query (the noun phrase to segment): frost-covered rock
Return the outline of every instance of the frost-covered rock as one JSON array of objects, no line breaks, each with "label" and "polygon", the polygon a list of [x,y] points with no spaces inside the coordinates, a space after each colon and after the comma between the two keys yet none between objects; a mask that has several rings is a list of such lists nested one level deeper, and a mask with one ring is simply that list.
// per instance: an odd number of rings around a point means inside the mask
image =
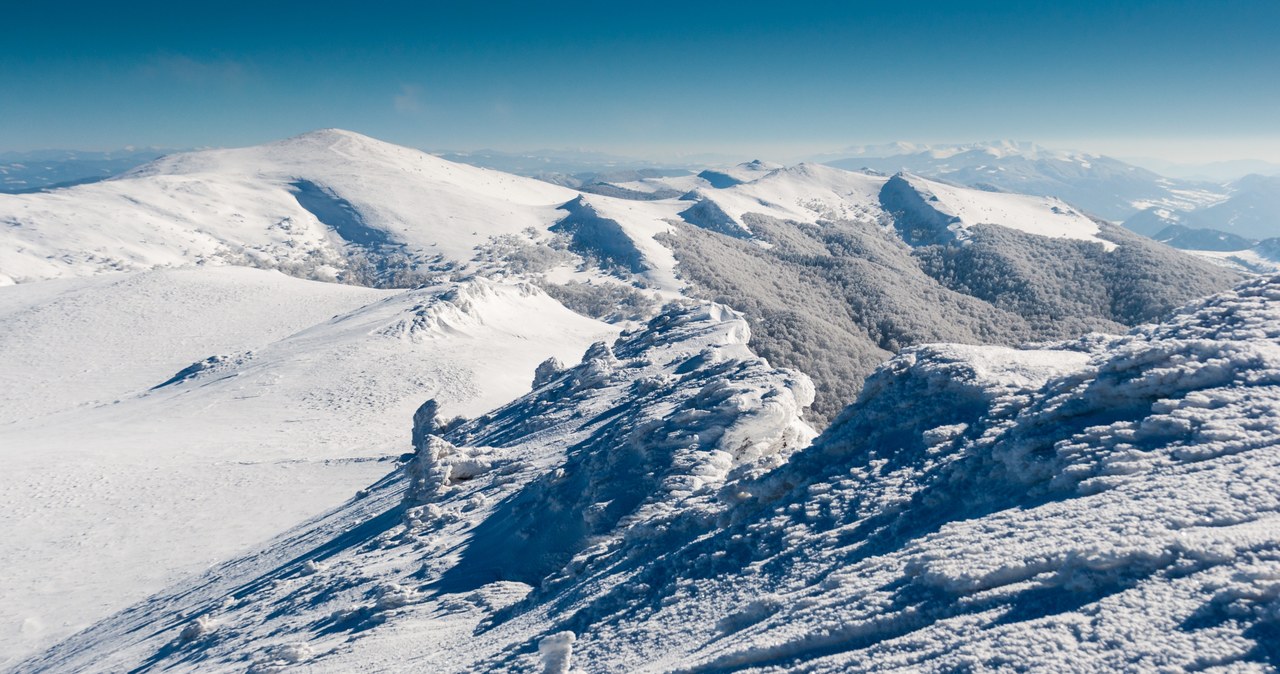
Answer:
[{"label": "frost-covered rock", "polygon": [[572,646],[575,640],[574,633],[566,631],[550,635],[542,639],[539,643],[538,649],[543,662],[543,674],[567,674],[571,673],[572,653]]},{"label": "frost-covered rock", "polygon": [[562,373],[565,367],[557,358],[551,357],[539,364],[535,371],[532,388],[536,389],[548,383]]}]

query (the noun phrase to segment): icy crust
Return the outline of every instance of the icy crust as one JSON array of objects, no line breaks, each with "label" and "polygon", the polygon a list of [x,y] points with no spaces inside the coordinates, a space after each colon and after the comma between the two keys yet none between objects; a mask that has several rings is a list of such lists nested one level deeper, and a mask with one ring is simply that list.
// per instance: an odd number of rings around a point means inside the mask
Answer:
[{"label": "icy crust", "polygon": [[379,330],[377,334],[419,341],[433,338],[456,336],[496,322],[502,322],[508,314],[546,312],[561,308],[536,285],[524,282],[497,282],[480,276],[469,280],[418,294],[422,301],[407,311],[408,315]]},{"label": "icy crust", "polygon": [[[551,581],[570,582],[587,559],[605,557],[665,534],[678,515],[688,530],[708,527],[735,494],[734,483],[781,465],[791,452],[807,444],[815,434],[800,416],[813,398],[813,387],[805,375],[772,368],[748,350],[749,328],[740,315],[717,304],[674,305],[639,331],[623,335],[612,347],[600,342],[588,349],[580,365],[546,377],[531,395],[446,434],[451,442],[462,447],[493,446],[495,462],[532,438],[555,437],[558,446],[567,448],[562,462],[533,479],[477,526],[461,562],[445,575],[449,583],[478,584],[499,578],[547,587]],[[477,461],[490,460],[456,447],[442,452],[420,451],[409,472],[429,475],[447,456],[461,457],[470,472]],[[457,458],[452,458],[447,471],[456,471]]]},{"label": "icy crust", "polygon": [[17,671],[127,671],[142,665],[176,671],[272,671],[301,664],[319,671],[479,671],[508,665],[535,672],[542,667],[592,668],[573,652],[574,632],[545,629],[545,608],[623,570],[710,531],[739,498],[737,484],[772,471],[816,435],[800,416],[814,392],[802,374],[773,368],[748,349],[749,329],[740,315],[716,304],[673,304],[643,328],[592,346],[577,366],[540,368],[538,388],[511,404],[462,424],[439,419],[436,404],[425,404],[415,416],[415,455],[400,469],[340,509],[281,538],[266,548],[217,568],[198,581],[160,595],[81,634],[38,659],[20,665]]},{"label": "icy crust", "polygon": [[575,658],[602,671],[644,661],[654,670],[941,671],[1011,668],[1051,671],[1266,670],[1280,662],[1280,489],[1274,481],[1280,458],[1280,279],[1271,277],[1192,305],[1163,323],[1114,339],[1089,338],[1071,350],[1014,351],[988,348],[929,347],[905,352],[873,377],[859,401],[810,448],[770,475],[739,487],[754,495],[731,513],[734,525],[653,561],[628,580],[648,586],[647,608],[610,620],[602,599],[581,601],[576,610],[601,618],[575,643]]}]

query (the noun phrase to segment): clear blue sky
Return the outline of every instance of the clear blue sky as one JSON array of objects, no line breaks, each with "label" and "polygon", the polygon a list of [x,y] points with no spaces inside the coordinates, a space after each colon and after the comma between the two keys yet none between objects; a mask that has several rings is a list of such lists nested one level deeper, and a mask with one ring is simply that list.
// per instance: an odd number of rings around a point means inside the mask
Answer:
[{"label": "clear blue sky", "polygon": [[641,155],[710,151],[787,154],[897,139],[936,142],[1010,138],[1177,159],[1246,156],[1280,159],[1280,0],[1089,0],[669,3],[665,2],[500,3],[494,2],[168,2],[7,3],[0,18],[0,149],[226,146],[260,142],[332,125],[423,148],[587,148]]}]

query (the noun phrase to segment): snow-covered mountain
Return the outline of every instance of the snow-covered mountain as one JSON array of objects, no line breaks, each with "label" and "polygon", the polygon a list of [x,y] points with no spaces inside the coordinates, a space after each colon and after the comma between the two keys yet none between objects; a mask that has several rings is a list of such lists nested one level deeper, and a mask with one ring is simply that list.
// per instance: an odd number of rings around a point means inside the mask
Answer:
[{"label": "snow-covered mountain", "polygon": [[[0,664],[39,649],[363,490],[414,445],[410,420],[425,399],[457,447],[511,447],[511,463],[485,477],[519,486],[531,478],[567,499],[566,487],[539,472],[575,446],[600,475],[565,508],[593,513],[567,548],[525,550],[554,562],[630,518],[671,510],[671,503],[611,485],[627,470],[626,488],[697,492],[689,503],[711,508],[698,490],[776,467],[859,393],[864,378],[900,350],[934,340],[1007,345],[1127,328],[1236,281],[1235,273],[1099,222],[1057,199],[968,189],[908,174],[884,176],[811,164],[787,167],[758,162],[685,176],[645,176],[580,190],[464,165],[341,130],[324,130],[264,146],[167,156],[108,181],[0,199],[0,436],[1,540]],[[543,390],[564,374],[548,357],[572,365],[591,343],[623,335],[613,350],[596,346],[559,394]],[[340,510],[322,526],[354,527],[348,515],[388,504],[393,494],[377,486],[353,510]],[[467,448],[453,469],[460,483],[487,461]],[[671,437],[651,446],[657,427]]]},{"label": "snow-covered mountain", "polygon": [[1216,183],[1169,179],[1142,168],[1102,155],[1047,149],[1029,142],[996,141],[955,145],[921,145],[906,143],[850,148],[844,152],[821,158],[826,164],[850,170],[869,169],[889,174],[904,171],[976,188],[1057,197],[1095,216],[1114,221],[1120,221],[1146,208],[1190,209],[1217,202],[1225,198],[1224,190]]},{"label": "snow-covered mountain", "polygon": [[[609,294],[630,293],[629,304],[657,307],[628,288],[639,285],[669,298],[688,294],[722,300],[747,312],[766,357],[807,371],[819,381],[814,420],[824,424],[858,388],[872,368],[901,346],[940,339],[1003,343],[1067,337],[1088,329],[1113,329],[1153,318],[1184,301],[1231,285],[1232,274],[1134,238],[1057,199],[968,189],[903,173],[889,177],[810,164],[785,167],[758,161],[699,174],[603,183],[617,193],[582,192],[452,162],[348,132],[328,130],[254,148],[174,155],[102,184],[0,200],[6,246],[0,249],[0,281],[187,264],[249,264],[316,279],[398,286],[485,274],[537,276],[542,287],[562,301],[605,318]],[[858,310],[839,308],[820,317],[777,318],[772,305],[792,313],[795,306],[780,298],[800,287],[788,282],[761,295],[752,278],[736,280],[747,267],[754,276],[791,275],[798,261],[807,277],[833,267],[860,266],[855,278],[816,278],[816,292]],[[834,334],[817,356],[785,327],[768,325],[783,320]],[[942,312],[896,310],[931,296],[942,298]],[[885,247],[883,263],[867,269],[866,246]],[[747,266],[717,268],[744,252],[754,258]],[[766,236],[760,218],[783,224]],[[849,248],[847,238],[871,239]],[[867,298],[867,273],[876,292]]]},{"label": "snow-covered mountain", "polygon": [[[753,347],[772,362],[804,371],[815,379],[818,394],[809,416],[822,425],[858,393],[863,377],[903,346],[934,341],[1013,344],[1028,340],[1062,339],[1092,330],[1112,331],[1157,318],[1187,300],[1230,286],[1233,275],[1091,217],[1059,200],[962,188],[906,174],[887,177],[804,163],[794,167],[768,168],[757,178],[717,187],[704,177],[666,178],[624,184],[629,190],[685,189],[673,234],[658,238],[674,252],[681,277],[691,285],[685,293],[725,303],[744,311],[755,330]],[[759,164],[740,166],[745,175],[762,172]]]},{"label": "snow-covered mountain", "polygon": [[52,193],[12,196],[0,201],[0,219],[7,223],[0,241],[0,283],[109,271],[222,262],[283,269],[328,281],[356,273],[355,251],[373,249],[374,273],[413,269],[445,268],[471,259],[477,246],[496,236],[517,234],[528,228],[544,229],[555,220],[556,207],[572,198],[575,193],[543,182],[448,162],[418,151],[387,144],[350,132],[327,130],[247,149],[205,151],[167,156],[111,180]]},{"label": "snow-covered mountain", "polygon": [[738,315],[715,305],[674,306],[610,346],[595,344],[575,368],[543,367],[532,391],[507,406],[462,425],[443,424],[430,404],[416,415],[414,456],[357,498],[261,547],[157,595],[18,666],[15,671],[424,671],[850,671],[1266,669],[1275,663],[1280,493],[1273,478],[1280,462],[1280,280],[1271,276],[1189,305],[1164,321],[1117,336],[1098,335],[1022,349],[943,345],[909,349],[876,371],[858,400],[814,444],[798,413],[812,393],[802,375],[772,368],[748,351],[748,326]]}]

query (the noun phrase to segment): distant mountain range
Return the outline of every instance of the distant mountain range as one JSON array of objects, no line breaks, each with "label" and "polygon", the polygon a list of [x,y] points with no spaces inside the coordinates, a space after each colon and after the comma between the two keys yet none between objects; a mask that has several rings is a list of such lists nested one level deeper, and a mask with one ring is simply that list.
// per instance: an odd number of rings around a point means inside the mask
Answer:
[{"label": "distant mountain range", "polygon": [[0,153],[0,193],[22,193],[86,183],[111,177],[171,152],[172,150],[149,148],[138,150],[131,149],[109,152],[50,150]]},{"label": "distant mountain range", "polygon": [[1249,159],[1222,161],[1194,164],[1183,164],[1150,158],[1125,158],[1128,162],[1145,167],[1162,175],[1190,180],[1227,183],[1251,174],[1275,176],[1280,175],[1280,163]]},{"label": "distant mountain range", "polygon": [[959,145],[921,145],[905,143],[850,148],[839,156],[823,157],[824,163],[849,170],[867,169],[888,173],[904,171],[976,188],[1058,197],[1100,218],[1119,222],[1148,207],[1192,209],[1221,200],[1224,196],[1221,186],[1213,183],[1170,179],[1143,168],[1106,156],[1068,151],[1051,150],[1029,142],[994,141]]},{"label": "distant mountain range", "polygon": [[1135,232],[1151,236],[1170,226],[1210,231],[1231,237],[1239,249],[1248,248],[1259,240],[1280,235],[1280,176],[1250,175],[1228,184],[1229,196],[1224,200],[1200,209],[1178,209],[1158,207],[1149,208],[1125,220],[1124,225]]}]

